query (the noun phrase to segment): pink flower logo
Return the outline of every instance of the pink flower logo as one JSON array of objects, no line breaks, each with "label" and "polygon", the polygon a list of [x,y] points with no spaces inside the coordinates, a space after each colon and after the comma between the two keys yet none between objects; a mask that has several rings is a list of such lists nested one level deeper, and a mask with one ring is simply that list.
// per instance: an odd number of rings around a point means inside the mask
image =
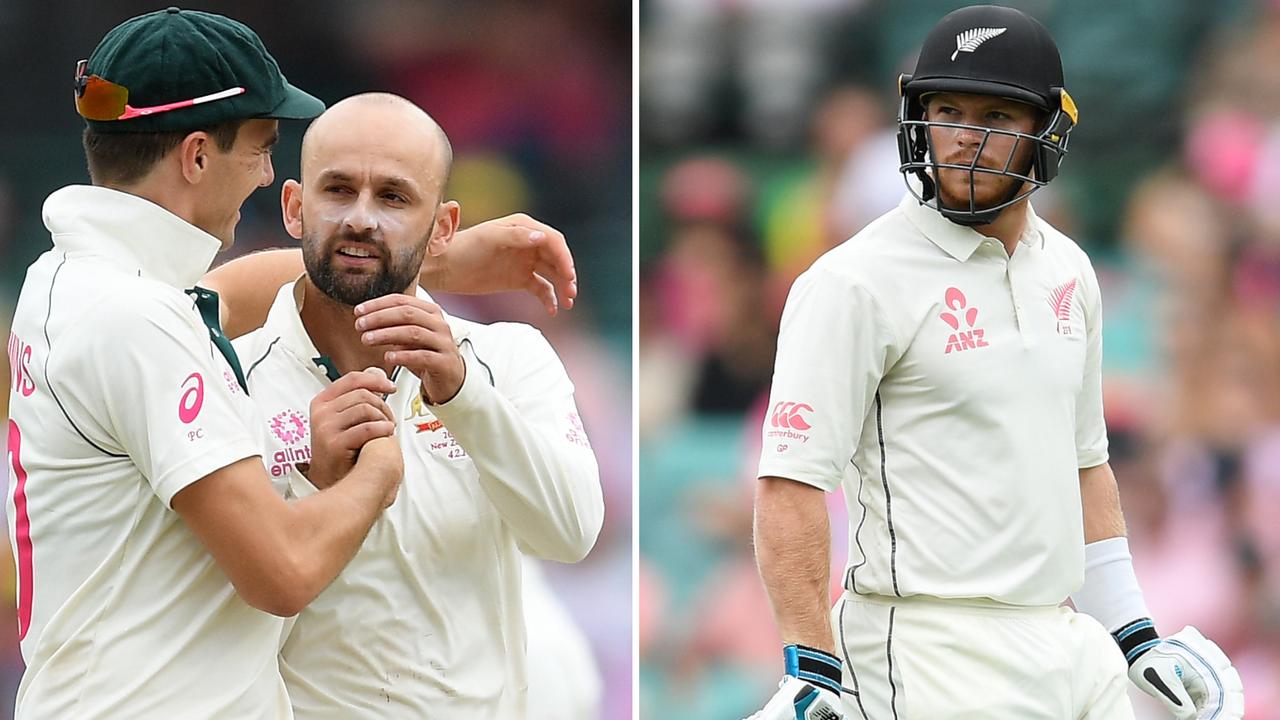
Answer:
[{"label": "pink flower logo", "polygon": [[270,420],[269,425],[272,432],[279,440],[287,445],[298,443],[306,437],[308,432],[308,425],[306,419],[297,411],[290,409],[277,414]]}]

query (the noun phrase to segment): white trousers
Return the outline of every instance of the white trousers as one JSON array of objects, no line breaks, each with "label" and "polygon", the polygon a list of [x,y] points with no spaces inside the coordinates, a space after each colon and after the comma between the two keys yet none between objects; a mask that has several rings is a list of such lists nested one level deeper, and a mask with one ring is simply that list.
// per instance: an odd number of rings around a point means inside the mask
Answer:
[{"label": "white trousers", "polygon": [[919,597],[897,598],[857,595],[846,591],[831,613],[835,637],[843,652],[845,717],[851,720],[1133,720],[1134,713],[1126,694],[1128,684],[1126,663],[1113,639],[1094,618],[1063,607],[1016,607],[983,600],[945,600]]}]

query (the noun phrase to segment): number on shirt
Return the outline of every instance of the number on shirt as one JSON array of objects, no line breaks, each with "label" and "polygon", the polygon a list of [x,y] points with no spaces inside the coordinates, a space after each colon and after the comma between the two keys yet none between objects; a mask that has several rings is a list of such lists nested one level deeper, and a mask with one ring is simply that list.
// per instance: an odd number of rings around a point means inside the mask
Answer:
[{"label": "number on shirt", "polygon": [[32,582],[33,568],[29,518],[26,494],[27,474],[20,460],[21,450],[21,433],[15,421],[10,419],[8,423],[8,460],[12,468],[14,483],[13,487],[15,535],[17,557],[18,587],[17,611],[19,630],[19,640],[24,639],[30,625],[32,602]]}]

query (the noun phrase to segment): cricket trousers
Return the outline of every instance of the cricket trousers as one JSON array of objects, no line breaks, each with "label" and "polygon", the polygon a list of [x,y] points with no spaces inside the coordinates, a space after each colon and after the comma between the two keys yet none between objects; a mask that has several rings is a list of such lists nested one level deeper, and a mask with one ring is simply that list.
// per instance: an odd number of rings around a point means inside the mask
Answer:
[{"label": "cricket trousers", "polygon": [[1057,606],[1019,607],[983,600],[947,600],[916,596],[905,598],[859,595],[846,591],[832,611],[833,630],[842,652],[845,717],[851,720],[1133,720],[1134,713],[1126,694],[1128,684],[1126,663],[1109,633],[1092,617]]}]

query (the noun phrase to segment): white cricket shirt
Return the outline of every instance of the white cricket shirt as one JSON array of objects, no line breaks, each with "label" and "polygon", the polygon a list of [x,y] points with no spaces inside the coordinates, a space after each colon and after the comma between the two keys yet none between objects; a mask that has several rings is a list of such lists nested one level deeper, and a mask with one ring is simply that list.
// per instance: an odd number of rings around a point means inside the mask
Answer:
[{"label": "white cricket shirt", "polygon": [[[297,718],[413,717],[505,720],[524,717],[527,691],[526,638],[521,592],[522,552],[563,562],[580,560],[593,544],[603,521],[603,503],[596,462],[575,409],[572,385],[550,345],[533,327],[507,323],[486,325],[446,317],[468,368],[459,394],[443,406],[430,406],[421,401],[419,379],[404,369],[395,374],[397,389],[386,401],[400,419],[398,435],[405,458],[405,477],[397,499],[373,526],[357,555],[334,582],[296,618],[281,647],[280,664]],[[330,382],[330,374],[299,318],[301,284],[283,286],[262,328],[236,341],[253,397],[266,421],[269,469],[298,497],[316,492],[295,466],[310,459],[309,401]]]},{"label": "white cricket shirt", "polygon": [[1058,604],[1082,583],[1084,546],[1078,469],[1106,462],[1107,444],[1101,404],[1101,316],[1098,283],[1085,252],[1030,211],[1028,228],[1011,258],[999,242],[951,222],[907,194],[899,206],[820,258],[794,282],[783,315],[759,475],[789,478],[830,491],[843,484],[851,520],[846,588],[856,593],[891,596],[984,597],[1013,604]]},{"label": "white cricket shirt", "polygon": [[99,187],[71,186],[51,194],[42,211],[54,245],[29,268],[18,303],[8,348],[21,359],[21,381],[12,384],[7,460],[10,464],[9,533],[17,563],[21,650],[27,666],[17,694],[17,718],[158,718],[289,718],[290,712],[274,654],[281,621],[244,603],[201,543],[170,508],[171,498],[181,489],[226,465],[262,453],[255,412],[188,295],[219,249],[219,241],[145,199]]}]

